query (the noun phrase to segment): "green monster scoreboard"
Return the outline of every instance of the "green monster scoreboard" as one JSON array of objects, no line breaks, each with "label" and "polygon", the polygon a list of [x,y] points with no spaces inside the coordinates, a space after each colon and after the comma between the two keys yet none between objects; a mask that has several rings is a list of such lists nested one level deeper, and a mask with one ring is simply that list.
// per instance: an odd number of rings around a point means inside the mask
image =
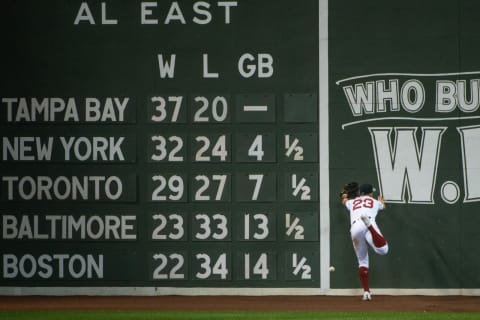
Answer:
[{"label": "green monster scoreboard", "polygon": [[0,93],[0,143],[1,287],[64,287],[68,288],[85,287],[175,288],[179,287],[244,288],[320,288],[319,123],[319,5],[317,1],[249,0],[223,1],[8,1],[1,3],[2,51]]}]

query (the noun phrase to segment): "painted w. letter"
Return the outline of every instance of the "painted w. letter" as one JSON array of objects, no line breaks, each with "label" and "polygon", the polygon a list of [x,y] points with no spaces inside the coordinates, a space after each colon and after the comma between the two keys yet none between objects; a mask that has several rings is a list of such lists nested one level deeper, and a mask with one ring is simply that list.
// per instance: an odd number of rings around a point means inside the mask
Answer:
[{"label": "painted w. letter", "polygon": [[[441,141],[442,136],[447,127],[421,127],[422,133],[420,138],[421,142],[417,142],[416,134],[418,127],[368,127],[371,136],[375,159],[380,191],[386,201],[400,203],[433,203],[433,196],[435,185]],[[393,131],[395,135],[394,138],[391,137]]]}]

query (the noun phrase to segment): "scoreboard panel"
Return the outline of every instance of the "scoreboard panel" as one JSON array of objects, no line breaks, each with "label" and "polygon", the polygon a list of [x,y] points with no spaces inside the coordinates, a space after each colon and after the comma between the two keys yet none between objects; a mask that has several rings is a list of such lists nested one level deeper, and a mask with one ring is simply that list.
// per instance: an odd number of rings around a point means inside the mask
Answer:
[{"label": "scoreboard panel", "polygon": [[1,32],[10,48],[2,62],[0,122],[1,126],[0,209],[2,232],[0,284],[5,287],[197,287],[320,288],[320,261],[318,57],[318,3],[314,0],[301,1],[274,0],[124,2],[112,1],[50,1],[44,4],[29,0],[21,3],[6,1],[0,5],[8,15],[3,19]]}]

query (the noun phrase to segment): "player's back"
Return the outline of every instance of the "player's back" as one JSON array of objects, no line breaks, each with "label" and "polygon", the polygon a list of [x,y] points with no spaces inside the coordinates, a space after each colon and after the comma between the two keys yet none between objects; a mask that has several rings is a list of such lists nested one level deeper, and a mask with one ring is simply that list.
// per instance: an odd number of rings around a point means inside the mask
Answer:
[{"label": "player's back", "polygon": [[350,217],[351,223],[359,219],[362,214],[368,216],[372,219],[376,219],[375,218],[379,210],[383,209],[383,204],[377,200],[367,195],[363,195],[347,201],[345,204],[347,208],[350,212]]}]

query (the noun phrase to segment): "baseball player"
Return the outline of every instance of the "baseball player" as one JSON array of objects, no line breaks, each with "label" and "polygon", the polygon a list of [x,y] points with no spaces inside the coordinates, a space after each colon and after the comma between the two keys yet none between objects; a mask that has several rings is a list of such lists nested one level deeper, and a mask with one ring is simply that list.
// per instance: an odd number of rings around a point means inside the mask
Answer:
[{"label": "baseball player", "polygon": [[[343,205],[349,210],[351,226],[350,231],[354,249],[357,257],[359,268],[359,276],[364,292],[362,300],[367,301],[371,300],[368,275],[369,266],[368,245],[370,245],[377,254],[384,255],[388,253],[388,245],[385,239],[382,235],[375,221],[377,215],[379,210],[383,210],[386,206],[382,196],[378,196],[378,201],[372,197],[375,190],[371,184],[363,184],[359,186],[355,183],[350,183],[345,186],[348,190],[344,190],[341,194],[341,200]],[[358,192],[355,196],[355,190],[351,191],[357,187]]]}]

